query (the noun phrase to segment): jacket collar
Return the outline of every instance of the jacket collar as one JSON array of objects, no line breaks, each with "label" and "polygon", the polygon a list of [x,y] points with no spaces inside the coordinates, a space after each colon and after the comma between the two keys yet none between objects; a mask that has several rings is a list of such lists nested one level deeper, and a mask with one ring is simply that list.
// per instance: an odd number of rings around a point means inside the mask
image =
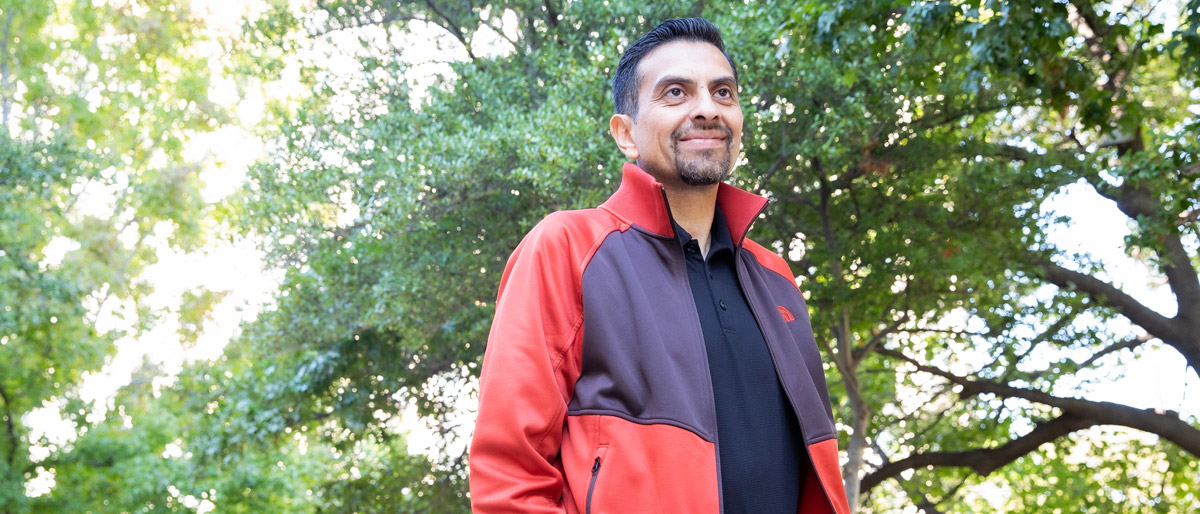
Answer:
[{"label": "jacket collar", "polygon": [[[644,229],[664,237],[675,237],[671,215],[663,186],[634,163],[625,163],[622,170],[622,180],[619,188],[601,207]],[[718,188],[717,205],[723,213],[731,238],[735,245],[740,245],[753,221],[765,207],[768,199],[721,182]]]}]

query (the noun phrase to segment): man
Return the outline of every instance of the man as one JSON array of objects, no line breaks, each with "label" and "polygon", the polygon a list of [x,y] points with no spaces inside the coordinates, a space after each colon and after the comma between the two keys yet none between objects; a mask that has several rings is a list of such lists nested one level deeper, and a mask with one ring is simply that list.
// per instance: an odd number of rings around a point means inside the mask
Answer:
[{"label": "man", "polygon": [[620,189],[598,209],[553,213],[532,230],[511,257],[503,277],[481,377],[479,414],[470,456],[472,505],[475,512],[565,513],[755,513],[849,513],[839,472],[836,435],[821,365],[803,299],[784,260],[743,236],[768,200],[722,183],[739,156],[743,119],[738,98],[737,72],[716,28],[703,18],[668,20],[637,40],[623,54],[613,81],[615,113],[609,129],[621,152],[637,164],[625,164]]}]

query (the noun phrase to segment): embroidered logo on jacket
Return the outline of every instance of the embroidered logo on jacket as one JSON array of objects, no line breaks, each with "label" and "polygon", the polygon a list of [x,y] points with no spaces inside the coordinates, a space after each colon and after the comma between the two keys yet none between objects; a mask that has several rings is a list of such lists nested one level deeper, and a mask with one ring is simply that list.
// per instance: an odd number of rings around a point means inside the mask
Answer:
[{"label": "embroidered logo on jacket", "polygon": [[790,322],[795,320],[795,317],[789,310],[782,306],[777,306],[777,307],[785,322]]}]

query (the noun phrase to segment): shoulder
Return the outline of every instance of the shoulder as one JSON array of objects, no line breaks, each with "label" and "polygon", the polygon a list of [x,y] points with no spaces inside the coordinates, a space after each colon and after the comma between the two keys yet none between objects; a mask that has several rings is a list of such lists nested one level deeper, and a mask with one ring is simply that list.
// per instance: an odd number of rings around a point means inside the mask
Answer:
[{"label": "shoulder", "polygon": [[520,284],[524,287],[535,284],[556,288],[564,293],[579,285],[582,272],[596,249],[607,234],[622,227],[619,220],[609,213],[600,209],[579,210],[554,212],[548,215],[531,229],[512,253],[507,263],[499,285],[498,296],[502,297],[510,282]]},{"label": "shoulder", "polygon": [[509,263],[510,268],[515,261],[534,259],[543,264],[553,263],[558,266],[583,267],[602,240],[610,233],[624,228],[621,220],[605,210],[594,208],[588,209],[553,212],[540,221],[529,231],[513,253]]},{"label": "shoulder", "polygon": [[549,214],[532,228],[522,242],[522,246],[528,245],[540,248],[548,246],[553,248],[572,247],[586,244],[615,230],[621,229],[621,221],[606,211],[596,208],[578,210],[558,211]]},{"label": "shoulder", "polygon": [[753,256],[759,265],[787,279],[795,285],[795,276],[786,262],[781,256],[746,237],[743,241],[743,250]]},{"label": "shoulder", "polygon": [[556,211],[549,214],[544,218],[531,230],[530,234],[542,234],[560,237],[576,237],[619,225],[621,221],[607,211],[599,208]]}]

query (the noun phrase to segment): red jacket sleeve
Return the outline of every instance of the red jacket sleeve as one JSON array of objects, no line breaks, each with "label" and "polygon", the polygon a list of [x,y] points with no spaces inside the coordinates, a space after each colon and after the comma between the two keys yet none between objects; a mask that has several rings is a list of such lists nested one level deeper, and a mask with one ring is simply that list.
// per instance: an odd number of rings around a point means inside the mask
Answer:
[{"label": "red jacket sleeve", "polygon": [[584,261],[595,242],[571,233],[572,217],[558,212],[544,220],[527,235],[508,262],[500,285],[495,317],[487,343],[479,387],[478,415],[469,458],[472,511],[479,513],[565,513],[561,501],[565,482],[558,462],[567,407],[580,367],[579,341],[582,336],[582,304],[579,279]]}]

